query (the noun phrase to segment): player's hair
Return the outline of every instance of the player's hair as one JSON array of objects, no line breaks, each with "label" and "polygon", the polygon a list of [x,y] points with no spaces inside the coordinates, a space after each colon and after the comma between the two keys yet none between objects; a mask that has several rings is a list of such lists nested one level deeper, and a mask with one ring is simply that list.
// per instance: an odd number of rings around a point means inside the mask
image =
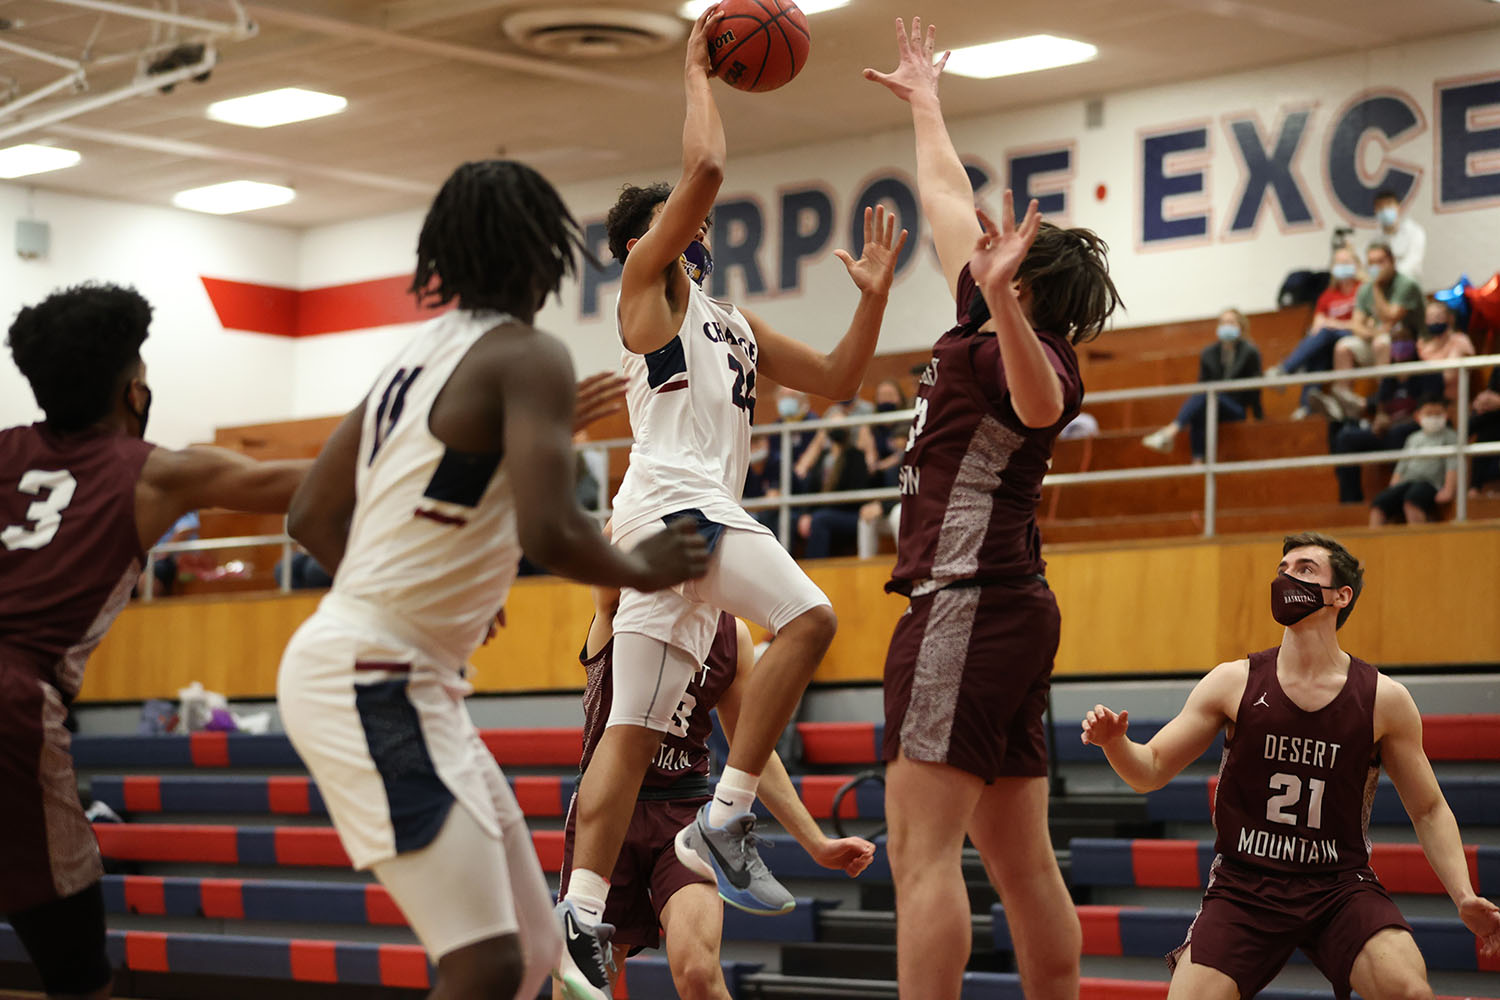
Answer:
[{"label": "player's hair", "polygon": [[1109,273],[1106,242],[1093,231],[1082,228],[1064,229],[1043,221],[1031,248],[1019,266],[1017,276],[1022,287],[1031,291],[1031,321],[1034,328],[1060,334],[1074,344],[1090,341],[1099,336],[1110,316],[1123,302]]},{"label": "player's hair", "polygon": [[443,184],[425,218],[418,241],[416,270],[409,290],[422,305],[437,307],[456,300],[463,309],[490,309],[530,317],[549,295],[559,291],[564,277],[578,273],[575,251],[597,266],[583,240],[580,226],[550,183],[532,168],[514,161],[490,160],[464,163]]},{"label": "player's hair", "polygon": [[1296,548],[1310,546],[1324,549],[1328,554],[1332,572],[1333,588],[1351,587],[1353,595],[1348,605],[1338,611],[1335,628],[1341,628],[1351,613],[1362,591],[1364,571],[1362,564],[1341,543],[1329,536],[1318,532],[1304,532],[1285,536],[1283,542],[1283,555]]},{"label": "player's hair", "polygon": [[1394,190],[1390,188],[1383,188],[1378,190],[1374,196],[1372,204],[1379,204],[1380,202],[1389,200],[1396,201],[1399,205],[1400,199]]},{"label": "player's hair", "polygon": [[85,283],[52,293],[39,304],[22,308],[9,329],[7,341],[17,367],[27,379],[48,423],[59,431],[70,432],[84,429],[106,418],[140,363],[139,350],[148,333],[153,307],[133,288],[101,283]]},{"label": "player's hair", "polygon": [[645,186],[626,185],[622,188],[615,204],[607,214],[606,223],[609,250],[614,259],[623,263],[628,253],[626,245],[629,240],[641,237],[648,229],[652,215],[657,205],[665,202],[671,194],[672,186],[662,181]]}]

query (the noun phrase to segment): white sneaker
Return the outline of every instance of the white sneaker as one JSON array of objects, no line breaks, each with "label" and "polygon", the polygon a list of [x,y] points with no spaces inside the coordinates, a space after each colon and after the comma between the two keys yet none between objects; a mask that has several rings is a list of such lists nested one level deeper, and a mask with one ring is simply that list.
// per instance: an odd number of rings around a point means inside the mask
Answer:
[{"label": "white sneaker", "polygon": [[1347,419],[1357,419],[1364,413],[1366,402],[1364,398],[1344,384],[1335,384],[1331,390],[1331,394],[1343,408],[1343,416]]},{"label": "white sneaker", "polygon": [[1315,390],[1308,394],[1309,410],[1320,414],[1330,421],[1341,421],[1345,418],[1343,405],[1331,395],[1321,390]]},{"label": "white sneaker", "polygon": [[1142,439],[1142,444],[1149,449],[1165,455],[1172,452],[1175,442],[1175,432],[1170,425],[1149,434]]}]

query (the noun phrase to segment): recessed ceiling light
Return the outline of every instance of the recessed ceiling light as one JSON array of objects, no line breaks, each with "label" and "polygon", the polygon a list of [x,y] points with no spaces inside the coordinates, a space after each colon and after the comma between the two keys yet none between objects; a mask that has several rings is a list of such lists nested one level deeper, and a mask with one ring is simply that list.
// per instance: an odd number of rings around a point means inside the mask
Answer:
[{"label": "recessed ceiling light", "polygon": [[[806,15],[812,15],[846,6],[851,0],[796,0],[797,7]],[[686,19],[695,20],[716,0],[688,0],[679,7],[679,14]]]},{"label": "recessed ceiling light", "polygon": [[265,128],[332,115],[344,110],[349,102],[343,97],[292,87],[288,87],[216,102],[207,107],[207,116],[217,121],[257,128]]},{"label": "recessed ceiling light", "polygon": [[62,148],[32,144],[21,144],[0,150],[0,179],[11,179],[70,167],[81,161],[81,154],[76,151]]},{"label": "recessed ceiling light", "polygon": [[947,72],[976,79],[987,79],[1042,70],[1094,60],[1098,53],[1097,47],[1087,42],[1041,34],[976,45],[953,50],[946,67]]},{"label": "recessed ceiling light", "polygon": [[181,208],[217,215],[232,214],[287,204],[295,198],[295,191],[289,187],[246,180],[238,180],[180,191],[172,197],[173,204]]}]

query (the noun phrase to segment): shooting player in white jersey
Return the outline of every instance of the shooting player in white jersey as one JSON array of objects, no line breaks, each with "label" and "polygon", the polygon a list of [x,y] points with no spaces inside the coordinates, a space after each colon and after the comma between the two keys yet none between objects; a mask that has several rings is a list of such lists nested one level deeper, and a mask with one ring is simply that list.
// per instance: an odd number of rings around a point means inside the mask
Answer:
[{"label": "shooting player in white jersey", "polygon": [[[749,311],[710,297],[699,285],[711,270],[707,222],[725,170],[725,136],[710,88],[707,41],[719,18],[712,7],[697,22],[687,45],[683,172],[676,186],[626,187],[607,220],[611,253],[624,264],[617,312],[634,443],[627,474],[613,506],[614,539],[626,551],[663,531],[665,519],[684,513],[696,519],[711,548],[710,569],[700,582],[651,594],[626,589],[615,620],[614,697],[607,728],[578,788],[574,865],[558,913],[568,937],[564,959],[589,970],[603,964],[596,928],[640,784],[683,692],[709,651],[721,610],[767,627],[777,638],[749,681],[733,748],[714,797],[676,839],[679,858],[717,886],[726,902],[754,913],[782,913],[795,904],[765,868],[754,846],[752,805],[762,771],[835,632],[836,619],[826,598],[770,533],[738,504],[747,470],[757,372],[785,386],[839,400],[856,393],[876,344],[896,262],[907,235],[881,207],[865,211],[865,243],[859,259],[837,250],[860,294],[850,327],[827,355],[777,332]],[[597,977],[597,997],[609,996],[608,977]]]}]

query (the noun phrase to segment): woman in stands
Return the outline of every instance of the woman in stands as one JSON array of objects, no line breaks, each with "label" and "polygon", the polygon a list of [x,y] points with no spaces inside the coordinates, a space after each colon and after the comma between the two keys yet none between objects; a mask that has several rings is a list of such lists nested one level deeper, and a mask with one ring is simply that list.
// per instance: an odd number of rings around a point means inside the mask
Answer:
[{"label": "woman in stands", "polygon": [[[1249,338],[1249,320],[1239,309],[1229,308],[1219,315],[1216,330],[1216,341],[1200,353],[1198,382],[1208,382],[1257,377],[1262,374],[1262,361],[1259,349]],[[1177,434],[1184,428],[1189,429],[1191,453],[1194,462],[1203,462],[1206,452],[1207,394],[1199,393],[1186,399],[1174,421],[1145,437],[1142,444],[1165,455],[1172,451]],[[1242,422],[1249,415],[1264,419],[1260,389],[1247,389],[1233,392],[1216,393],[1219,423]]]},{"label": "woman in stands", "polygon": [[973,187],[948,135],[937,94],[945,57],[934,63],[935,34],[914,18],[910,34],[897,22],[900,63],[893,73],[864,72],[910,104],[916,138],[919,196],[956,309],[956,326],[939,339],[919,384],[909,445],[899,477],[903,506],[896,568],[887,588],[910,596],[911,606],[896,627],[885,668],[887,791],[890,855],[897,895],[899,989],[903,1000],[957,1000],[972,938],[968,896],[959,860],[967,830],[1012,917],[1022,985],[1031,999],[1077,997],[1081,931],[1048,834],[1044,713],[1061,620],[1046,580],[1035,513],[1056,435],[1079,413],[1083,390],[1073,345],[1097,337],[1120,300],[1108,273],[1105,243],[1089,230],[1061,228],[1042,222],[1034,201],[1017,227],[1010,191],[1004,195],[999,228],[975,212]]}]

